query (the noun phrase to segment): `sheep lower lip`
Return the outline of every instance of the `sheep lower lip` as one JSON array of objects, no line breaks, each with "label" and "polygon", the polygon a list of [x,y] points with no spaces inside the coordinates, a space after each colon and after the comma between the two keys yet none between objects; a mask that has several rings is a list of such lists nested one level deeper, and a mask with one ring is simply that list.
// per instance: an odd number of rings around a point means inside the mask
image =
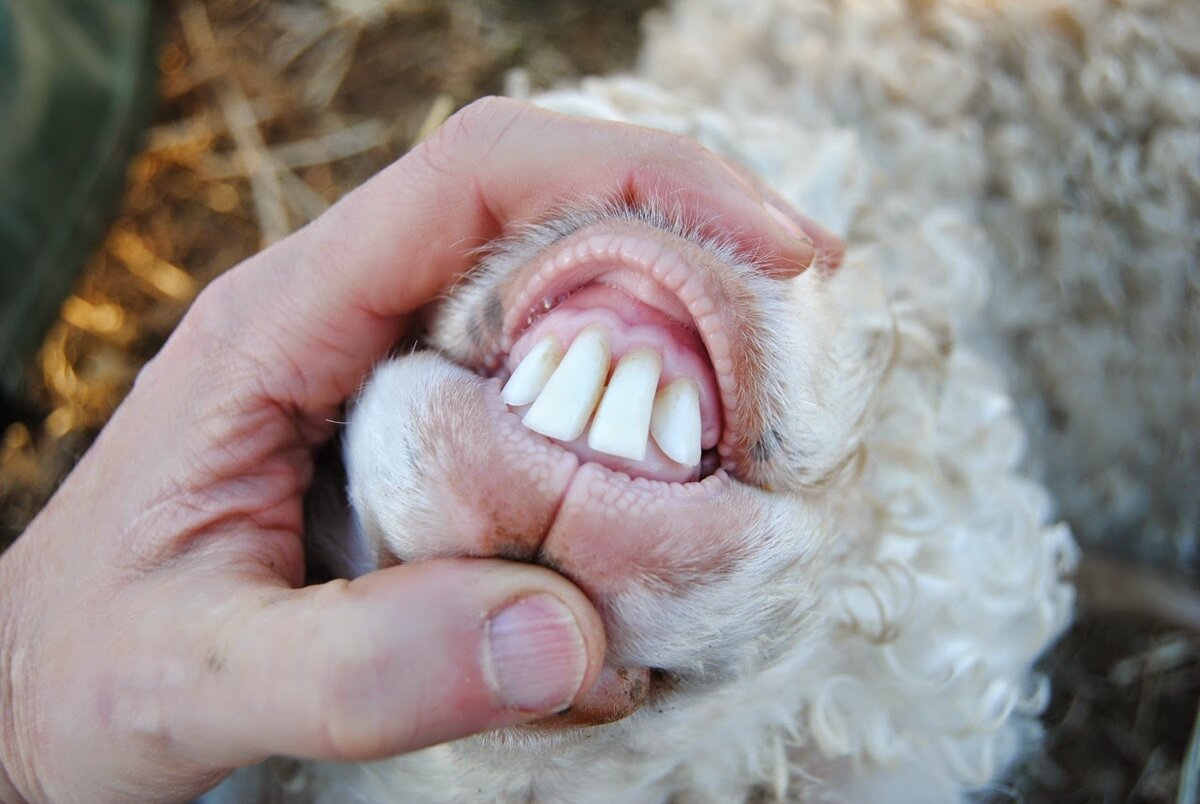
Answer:
[{"label": "sheep lower lip", "polygon": [[633,476],[673,482],[697,480],[701,453],[716,446],[721,436],[720,399],[712,366],[699,334],[676,316],[644,302],[621,287],[597,281],[574,292],[529,325],[506,358],[504,368],[512,380],[503,391],[509,407],[522,416],[527,428],[551,438],[584,459]]}]

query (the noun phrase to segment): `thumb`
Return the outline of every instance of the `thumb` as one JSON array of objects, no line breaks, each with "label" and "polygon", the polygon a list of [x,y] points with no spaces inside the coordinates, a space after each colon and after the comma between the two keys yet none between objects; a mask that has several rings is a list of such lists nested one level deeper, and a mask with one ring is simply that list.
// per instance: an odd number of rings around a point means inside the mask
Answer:
[{"label": "thumb", "polygon": [[436,560],[388,568],[356,579],[300,589],[265,603],[260,589],[247,603],[250,613],[229,619],[220,650],[209,661],[211,681],[178,713],[182,721],[179,732],[193,757],[219,768],[246,764],[273,753],[332,760],[368,760],[398,754],[497,727],[522,723],[565,708],[597,679],[606,644],[600,618],[581,592],[560,576],[542,568],[494,560]]}]

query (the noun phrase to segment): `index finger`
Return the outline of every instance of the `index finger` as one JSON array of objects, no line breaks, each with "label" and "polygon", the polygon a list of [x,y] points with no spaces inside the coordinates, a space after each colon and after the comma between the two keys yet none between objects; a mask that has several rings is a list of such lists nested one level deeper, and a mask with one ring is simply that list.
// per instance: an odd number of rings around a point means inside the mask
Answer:
[{"label": "index finger", "polygon": [[[251,301],[243,311],[270,330],[270,345],[283,351],[279,365],[311,368],[300,383],[283,376],[263,379],[266,391],[307,411],[336,405],[351,392],[364,372],[394,343],[405,316],[437,295],[452,279],[470,268],[474,250],[518,224],[531,221],[562,205],[601,198],[677,211],[684,221],[703,232],[734,241],[767,270],[787,277],[811,265],[815,251],[810,238],[793,234],[764,204],[765,199],[717,156],[685,137],[624,124],[570,117],[507,99],[487,98],[465,107],[425,142],[353,192],[303,231],[261,255],[252,277],[241,278],[240,296]],[[284,293],[289,304],[261,304]]]}]

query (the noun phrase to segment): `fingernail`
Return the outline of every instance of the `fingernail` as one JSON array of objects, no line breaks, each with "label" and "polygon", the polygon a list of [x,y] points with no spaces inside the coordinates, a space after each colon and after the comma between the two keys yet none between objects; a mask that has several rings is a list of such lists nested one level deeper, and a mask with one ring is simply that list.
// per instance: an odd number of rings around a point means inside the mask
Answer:
[{"label": "fingernail", "polygon": [[790,234],[810,246],[813,246],[813,240],[798,223],[790,216],[769,201],[764,201],[763,204],[766,210],[781,227]]},{"label": "fingernail", "polygon": [[802,267],[810,266],[816,255],[816,249],[813,239],[801,226],[797,221],[769,201],[764,201],[763,206],[771,217],[788,233],[800,242],[801,259]]},{"label": "fingernail", "polygon": [[518,600],[496,613],[488,623],[489,679],[500,701],[511,708],[533,712],[557,712],[567,707],[579,692],[587,669],[587,654],[582,632],[572,612],[557,598],[543,593]]}]

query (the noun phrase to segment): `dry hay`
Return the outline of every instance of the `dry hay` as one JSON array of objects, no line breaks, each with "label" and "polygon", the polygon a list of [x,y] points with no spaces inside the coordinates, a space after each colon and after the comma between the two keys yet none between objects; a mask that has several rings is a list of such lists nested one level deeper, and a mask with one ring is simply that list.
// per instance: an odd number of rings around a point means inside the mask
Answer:
[{"label": "dry hay", "polygon": [[[475,0],[445,4],[431,0],[338,0],[274,3],[263,0],[186,0],[165,9],[165,38],[160,51],[160,109],[143,151],[132,163],[123,207],[47,337],[27,384],[35,412],[7,426],[0,441],[0,548],[19,534],[128,390],[139,368],[161,344],[201,287],[237,262],[316,216],[338,197],[400,155],[460,105],[501,88],[505,70],[521,65],[536,87],[585,74],[607,72],[630,64],[637,47],[637,22],[650,0],[547,4],[524,0]],[[1086,614],[1045,662],[1054,684],[1046,754],[1031,760],[1010,787],[989,797],[998,801],[1061,802],[1175,802],[1200,687],[1200,642],[1193,631],[1144,601],[1125,599],[1139,614],[1098,609]],[[1142,579],[1141,590],[1160,588],[1158,578]]]}]

